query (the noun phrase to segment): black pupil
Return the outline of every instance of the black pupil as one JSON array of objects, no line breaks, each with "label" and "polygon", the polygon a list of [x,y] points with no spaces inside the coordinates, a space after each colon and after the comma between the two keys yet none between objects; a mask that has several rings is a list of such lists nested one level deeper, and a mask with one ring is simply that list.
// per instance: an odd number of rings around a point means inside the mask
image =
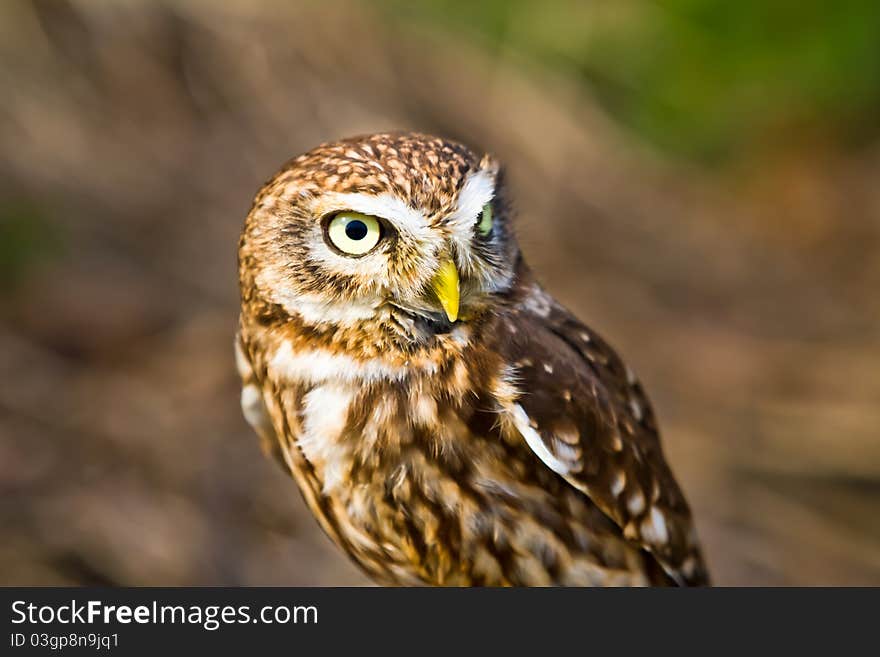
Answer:
[{"label": "black pupil", "polygon": [[345,228],[345,232],[348,238],[357,241],[362,240],[368,234],[368,229],[365,223],[359,220],[354,220],[349,222],[348,222]]}]

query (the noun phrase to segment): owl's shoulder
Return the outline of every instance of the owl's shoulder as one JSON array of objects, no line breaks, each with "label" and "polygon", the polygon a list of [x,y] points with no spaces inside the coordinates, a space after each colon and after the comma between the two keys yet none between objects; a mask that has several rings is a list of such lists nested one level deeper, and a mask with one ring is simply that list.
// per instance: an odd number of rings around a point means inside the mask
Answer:
[{"label": "owl's shoulder", "polygon": [[532,450],[547,466],[583,492],[619,526],[624,536],[655,556],[670,576],[681,583],[699,583],[705,581],[705,569],[699,552],[689,508],[663,454],[654,413],[642,386],[617,353],[593,330],[586,326],[534,282],[522,288],[518,299],[499,317],[493,347],[503,353],[507,368],[496,384],[497,398],[504,409],[507,426],[521,434]]}]

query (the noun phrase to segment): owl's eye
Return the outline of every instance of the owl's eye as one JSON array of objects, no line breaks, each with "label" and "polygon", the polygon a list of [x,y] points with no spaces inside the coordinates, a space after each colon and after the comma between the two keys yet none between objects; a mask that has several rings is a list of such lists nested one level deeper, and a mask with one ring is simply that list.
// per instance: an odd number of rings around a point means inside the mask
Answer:
[{"label": "owl's eye", "polygon": [[375,217],[351,211],[345,211],[334,215],[327,226],[327,235],[334,246],[344,253],[352,255],[363,255],[373,249],[379,241],[382,235],[381,225]]},{"label": "owl's eye", "polygon": [[493,221],[492,208],[491,203],[486,203],[483,207],[477,226],[477,229],[480,234],[484,236],[488,235],[492,231]]}]

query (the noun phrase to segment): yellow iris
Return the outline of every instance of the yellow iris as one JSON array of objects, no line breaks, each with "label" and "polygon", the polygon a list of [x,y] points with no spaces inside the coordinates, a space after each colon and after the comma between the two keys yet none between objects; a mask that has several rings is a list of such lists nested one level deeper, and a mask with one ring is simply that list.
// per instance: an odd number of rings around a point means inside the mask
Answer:
[{"label": "yellow iris", "polygon": [[365,254],[374,248],[381,238],[381,226],[376,217],[351,211],[343,211],[333,217],[327,227],[327,233],[332,244],[342,252],[351,255],[361,255]]}]

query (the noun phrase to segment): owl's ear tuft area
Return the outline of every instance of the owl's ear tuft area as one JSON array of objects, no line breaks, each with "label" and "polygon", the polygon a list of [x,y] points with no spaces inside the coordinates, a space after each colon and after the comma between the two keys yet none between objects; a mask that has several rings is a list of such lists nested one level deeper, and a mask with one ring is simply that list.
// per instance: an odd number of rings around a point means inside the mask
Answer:
[{"label": "owl's ear tuft area", "polygon": [[497,175],[501,167],[499,161],[491,154],[487,153],[482,156],[479,165],[479,169],[488,171],[493,177]]}]

